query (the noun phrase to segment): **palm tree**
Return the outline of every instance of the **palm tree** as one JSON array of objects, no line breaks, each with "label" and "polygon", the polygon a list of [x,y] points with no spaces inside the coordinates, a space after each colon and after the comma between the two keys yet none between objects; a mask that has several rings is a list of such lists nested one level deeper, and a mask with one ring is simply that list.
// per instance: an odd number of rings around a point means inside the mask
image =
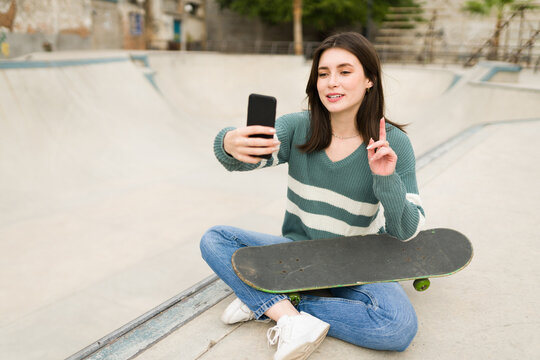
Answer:
[{"label": "palm tree", "polygon": [[504,27],[504,26],[508,24],[503,22],[504,14],[508,7],[514,10],[521,10],[534,7],[528,0],[523,1],[509,0],[468,0],[463,7],[463,11],[473,14],[488,16],[492,13],[493,9],[495,9],[497,18],[494,32],[490,40],[490,49],[487,57],[489,61],[498,59],[498,53],[501,33]]}]

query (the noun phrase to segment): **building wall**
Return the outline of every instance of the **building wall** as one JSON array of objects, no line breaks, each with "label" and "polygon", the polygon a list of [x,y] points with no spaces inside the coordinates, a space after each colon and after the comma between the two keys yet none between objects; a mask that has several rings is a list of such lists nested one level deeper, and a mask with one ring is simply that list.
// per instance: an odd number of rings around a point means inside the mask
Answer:
[{"label": "building wall", "polygon": [[[0,0],[0,14],[4,14],[0,27],[0,39],[5,38],[4,42],[9,44],[9,57],[17,56],[36,51],[43,51],[44,48],[57,50],[86,49],[91,47],[91,9],[90,0]],[[15,3],[15,11],[9,12],[13,7]]]},{"label": "building wall", "polygon": [[118,9],[120,15],[122,32],[121,31],[122,39],[122,49],[139,49],[141,50],[146,48],[145,33],[145,13],[143,8],[133,4],[123,1],[125,2],[120,3]]},{"label": "building wall", "polygon": [[223,42],[221,41],[233,42],[278,41],[293,41],[293,28],[292,24],[286,24],[271,26],[262,23],[259,19],[242,16],[228,9],[221,9],[215,0],[207,0],[206,8],[207,10],[207,17],[206,21],[208,34],[208,41],[213,42]]},{"label": "building wall", "polygon": [[[439,32],[440,36],[437,45],[439,49],[446,49],[457,51],[463,49],[469,49],[477,47],[483,44],[494,33],[496,21],[496,14],[494,10],[490,16],[485,16],[469,14],[461,10],[467,0],[431,0],[424,3],[425,12],[424,16],[429,19],[433,15],[433,10],[437,10],[437,16],[435,22],[435,30]],[[507,42],[510,47],[514,47],[518,45],[520,41],[519,35],[520,19],[518,15],[510,22],[508,36],[505,30],[501,36],[501,48],[503,48]],[[527,11],[525,14],[525,21],[522,34],[522,41],[530,36],[531,29],[537,27],[540,22],[540,11]],[[508,8],[505,14],[505,19],[509,16],[511,11]]]},{"label": "building wall", "polygon": [[[91,16],[90,0],[16,0],[16,15],[14,21],[13,31],[19,33],[24,33],[31,34],[40,32],[46,34],[74,34],[83,37],[88,37],[90,34]],[[13,0],[0,0],[0,12],[11,4]]]},{"label": "building wall", "polygon": [[0,28],[4,27],[10,31],[13,31],[14,21],[15,16],[17,8],[16,5],[16,0],[12,0],[6,5],[4,10],[0,8],[4,12],[0,12]]},{"label": "building wall", "polygon": [[118,49],[122,48],[123,39],[122,36],[122,20],[116,3],[99,0],[92,0],[92,49]]},{"label": "building wall", "polygon": [[[91,49],[205,49],[210,42],[212,49],[220,49],[219,43],[226,45],[267,41],[293,41],[292,24],[269,26],[257,19],[241,16],[229,10],[221,10],[215,0],[145,0],[141,2],[134,0],[0,0],[0,58],[14,57],[46,49],[52,50]],[[436,49],[454,51],[469,49],[482,43],[492,34],[496,16],[483,17],[466,14],[460,10],[466,0],[433,0],[423,2],[428,19],[433,9],[438,9],[439,14],[435,23],[435,30],[440,34],[434,44]],[[517,18],[513,23],[511,35],[508,40],[511,45],[518,44],[519,22]],[[195,15],[184,12],[184,7],[189,1],[201,5]],[[304,26],[304,41],[318,40],[317,34]],[[175,21],[181,21],[180,43],[175,39],[174,26]],[[523,37],[528,38],[529,30],[523,32]],[[501,38],[502,46],[507,38]],[[536,25],[540,19],[537,14]],[[419,42],[423,39],[420,33]]]},{"label": "building wall", "polygon": [[11,58],[34,52],[45,51],[79,50],[92,49],[146,49],[144,30],[145,26],[144,15],[144,9],[137,1],[129,0],[0,0],[0,58]]},{"label": "building wall", "polygon": [[[175,7],[171,3],[170,1],[160,0],[149,0],[145,5],[147,13],[147,18],[146,16],[148,26],[147,33],[147,42],[148,48],[164,50],[169,48],[169,43],[174,37],[173,29],[175,17],[172,13]],[[179,14],[175,15],[179,17],[182,15]]]},{"label": "building wall", "polygon": [[[207,14],[206,9],[206,5],[211,0],[150,0],[145,5],[147,13],[147,22],[149,26],[147,37],[147,44],[150,49],[159,49],[163,50],[168,49],[203,49],[206,41],[206,26],[205,21]],[[199,5],[195,14],[190,14],[183,9],[187,3],[194,3]],[[175,21],[181,22],[181,31],[179,40],[175,38],[174,25]]]},{"label": "building wall", "polygon": [[126,0],[109,1],[99,0],[92,0],[92,49],[146,49],[145,34],[145,13],[144,8]]}]

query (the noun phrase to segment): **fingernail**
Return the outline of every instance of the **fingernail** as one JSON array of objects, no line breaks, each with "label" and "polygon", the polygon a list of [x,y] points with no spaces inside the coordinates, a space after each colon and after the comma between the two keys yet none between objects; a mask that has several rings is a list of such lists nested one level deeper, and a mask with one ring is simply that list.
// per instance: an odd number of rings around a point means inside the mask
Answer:
[{"label": "fingernail", "polygon": [[272,143],[275,145],[279,145],[280,143],[280,141],[278,140],[276,140]]}]

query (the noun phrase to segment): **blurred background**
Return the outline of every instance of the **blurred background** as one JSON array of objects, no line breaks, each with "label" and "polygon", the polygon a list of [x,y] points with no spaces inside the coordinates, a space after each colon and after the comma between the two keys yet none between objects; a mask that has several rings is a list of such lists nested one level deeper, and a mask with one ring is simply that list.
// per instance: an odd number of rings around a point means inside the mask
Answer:
[{"label": "blurred background", "polygon": [[349,30],[358,31],[374,42],[383,60],[425,64],[429,63],[474,64],[478,59],[503,60],[538,67],[538,33],[539,11],[537,1],[508,0],[475,0],[471,1],[359,0],[342,1],[336,0],[145,0],[16,0],[0,0],[0,40],[3,58],[13,58],[40,51],[91,50],[113,49],[218,51],[229,53],[282,54],[309,55],[318,42],[334,32]]},{"label": "blurred background", "polygon": [[[524,274],[538,273],[537,206],[540,199],[534,183],[540,175],[537,141],[540,112],[540,1],[485,0],[15,0],[0,1],[0,359],[83,359],[106,345],[123,344],[120,339],[167,308],[189,302],[192,294],[208,296],[181,312],[197,314],[217,303],[217,309],[226,305],[220,301],[231,293],[215,280],[199,254],[199,238],[210,227],[221,223],[279,235],[286,202],[287,170],[285,166],[246,174],[226,173],[212,153],[214,136],[222,127],[245,125],[249,93],[273,94],[278,100],[277,116],[306,109],[305,89],[314,48],[327,36],[340,31],[359,31],[373,42],[382,60],[387,112],[392,121],[411,124],[407,128],[418,159],[419,182],[430,226],[455,227],[473,237],[477,256],[462,278],[475,300],[462,300],[458,274],[442,281],[446,285],[422,298],[407,290],[424,320],[410,358],[439,357],[443,348],[452,356],[491,358],[531,357],[538,352],[538,291],[530,289]],[[210,313],[207,323],[193,320],[187,337],[165,349],[154,346],[159,355],[141,354],[140,359],[238,359],[268,350],[256,346],[248,349],[214,345],[226,337],[233,344],[267,329],[246,326],[237,331],[217,325],[219,314]],[[165,335],[144,335],[146,346],[131,338],[130,352],[110,349],[91,358],[130,359]],[[323,358],[382,357],[330,341]],[[453,306],[437,309],[429,295]],[[520,240],[521,248],[512,247],[509,237]],[[514,309],[513,299],[520,298],[520,309]],[[444,162],[432,160],[446,153]],[[458,328],[448,332],[447,323]],[[519,330],[508,324],[521,323]]]}]

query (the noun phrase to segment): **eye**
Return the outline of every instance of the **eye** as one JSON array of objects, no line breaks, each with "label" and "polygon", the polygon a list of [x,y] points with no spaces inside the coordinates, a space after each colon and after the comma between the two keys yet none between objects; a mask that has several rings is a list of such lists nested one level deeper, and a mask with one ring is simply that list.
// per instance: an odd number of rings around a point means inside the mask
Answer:
[{"label": "eye", "polygon": [[351,74],[351,71],[345,70],[344,70],[340,73],[343,75],[347,75]]},{"label": "eye", "polygon": [[318,73],[318,77],[321,78],[327,77],[328,75],[328,73]]}]

